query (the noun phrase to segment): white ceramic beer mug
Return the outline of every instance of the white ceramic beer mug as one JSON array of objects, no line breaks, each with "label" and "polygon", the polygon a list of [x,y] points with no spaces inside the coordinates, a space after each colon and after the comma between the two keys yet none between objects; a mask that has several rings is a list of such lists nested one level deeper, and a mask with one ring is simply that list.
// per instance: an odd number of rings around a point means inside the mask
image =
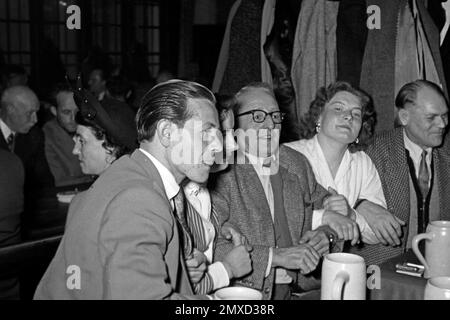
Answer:
[{"label": "white ceramic beer mug", "polygon": [[365,300],[366,296],[366,267],[364,259],[357,255],[345,253],[332,253],[325,256],[322,267],[321,290],[321,300]]},{"label": "white ceramic beer mug", "polygon": [[424,300],[450,300],[450,277],[435,277],[429,279],[425,288],[424,296]]},{"label": "white ceramic beer mug", "polygon": [[[427,278],[442,276],[450,276],[450,221],[431,221],[428,225],[425,233],[417,235],[413,238],[412,245],[413,250],[419,260],[425,267],[424,277]],[[426,240],[425,247],[425,259],[419,249],[419,241]]]}]

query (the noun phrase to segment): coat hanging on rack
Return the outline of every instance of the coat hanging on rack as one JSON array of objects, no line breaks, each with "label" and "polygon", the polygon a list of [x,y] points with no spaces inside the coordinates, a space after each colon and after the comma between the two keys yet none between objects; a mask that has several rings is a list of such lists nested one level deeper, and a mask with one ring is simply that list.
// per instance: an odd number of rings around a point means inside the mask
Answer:
[{"label": "coat hanging on rack", "polygon": [[366,23],[367,19],[366,6],[365,0],[340,0],[337,19],[336,41],[337,53],[337,80],[349,82],[354,86],[359,86],[362,63],[367,37],[367,27]]},{"label": "coat hanging on rack", "polygon": [[[395,89],[397,64],[396,63],[396,53],[399,49],[399,22],[400,14],[407,5],[408,0],[401,0],[397,1],[387,0],[366,0],[367,6],[372,5],[376,5],[380,8],[381,22],[381,29],[369,29],[363,61],[361,75],[360,86],[372,96],[377,114],[377,121],[376,132],[394,128],[395,110],[394,104],[396,93]],[[439,32],[424,5],[423,0],[416,0],[417,8],[417,19],[419,19],[422,27],[422,33],[421,38],[425,47],[422,47],[422,52],[428,52],[427,56],[428,62],[432,62],[436,70],[437,76],[447,97],[446,81],[444,76],[442,62],[439,49]],[[407,79],[404,77],[401,81],[406,83],[417,79]],[[412,46],[417,48],[417,43]],[[433,76],[431,81],[436,81]],[[425,73],[425,80],[428,75]]]},{"label": "coat hanging on rack", "polygon": [[[230,15],[232,21],[229,20],[229,37],[224,39],[214,82],[214,90],[218,89],[219,94],[230,95],[234,94],[242,87],[252,82],[259,81],[265,81],[271,83],[271,78],[270,67],[263,51],[264,40],[270,32],[273,22],[275,0],[241,0],[240,4],[233,6],[233,16]],[[228,49],[228,53],[224,50]]]},{"label": "coat hanging on rack", "polygon": [[323,86],[330,84],[336,80],[337,67],[336,58],[336,33],[337,17],[339,2],[335,1],[319,0],[303,0],[301,7],[296,30],[293,50],[291,76],[296,98],[296,114],[298,119],[308,112],[310,103],[314,99],[317,89]]}]

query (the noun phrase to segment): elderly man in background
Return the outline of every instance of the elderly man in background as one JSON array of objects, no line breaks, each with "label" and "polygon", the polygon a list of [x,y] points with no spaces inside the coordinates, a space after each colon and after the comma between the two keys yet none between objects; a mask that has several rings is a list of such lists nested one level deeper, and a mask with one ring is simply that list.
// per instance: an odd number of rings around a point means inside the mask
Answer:
[{"label": "elderly man in background", "polygon": [[37,122],[37,113],[40,107],[39,99],[30,88],[23,86],[13,86],[5,90],[1,96],[0,119],[0,148],[15,153],[22,160],[25,171],[25,190],[36,190],[45,187],[50,187],[54,186],[54,180],[49,168],[45,155],[44,146],[44,135],[41,129],[35,125]]},{"label": "elderly man in background", "polygon": [[[361,212],[374,232],[379,235],[385,245],[365,245],[357,250],[352,250],[364,257],[367,264],[378,264],[411,248],[411,243],[414,236],[425,231],[428,223],[434,220],[450,220],[450,156],[447,142],[442,146],[445,133],[448,122],[448,107],[443,93],[440,87],[433,83],[425,80],[418,80],[406,84],[402,87],[397,95],[395,102],[397,110],[397,121],[401,127],[376,135],[373,142],[368,148],[367,153],[371,158],[379,173],[388,209],[393,215],[385,215],[385,209],[365,201],[360,204]],[[406,227],[402,228],[398,219],[406,223]]]},{"label": "elderly man in background", "polygon": [[73,93],[70,87],[65,84],[58,84],[52,95],[53,100],[53,104],[50,109],[55,118],[49,121],[44,125],[43,129],[45,136],[45,155],[51,171],[54,177],[56,186],[72,185],[91,181],[91,177],[87,176],[82,173],[78,158],[72,153],[75,143],[73,139],[77,126],[75,119],[78,109],[73,98]]}]

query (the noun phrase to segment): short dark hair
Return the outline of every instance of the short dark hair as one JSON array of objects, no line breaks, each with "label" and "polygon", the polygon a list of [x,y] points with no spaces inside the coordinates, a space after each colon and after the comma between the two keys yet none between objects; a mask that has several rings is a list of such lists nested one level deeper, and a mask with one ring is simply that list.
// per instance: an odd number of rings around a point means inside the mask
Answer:
[{"label": "short dark hair", "polygon": [[82,125],[89,128],[98,140],[104,140],[102,145],[110,154],[114,155],[116,159],[120,158],[120,157],[133,151],[118,141],[113,137],[105,130],[93,121],[92,121],[82,116],[81,112],[77,112],[75,119],[78,125]]},{"label": "short dark hair", "polygon": [[236,103],[235,98],[233,95],[230,95],[215,93],[216,103],[216,108],[219,114],[224,110],[234,109],[234,104]]},{"label": "short dark hair", "polygon": [[195,82],[179,80],[171,80],[166,82],[156,85],[145,94],[141,101],[139,109],[136,116],[136,122],[138,134],[138,141],[149,140],[153,139],[155,134],[158,121],[165,119],[174,122],[179,126],[183,126],[185,122],[193,116],[191,112],[187,107],[187,99],[204,99],[209,100],[214,106],[216,101],[212,92],[202,85]]},{"label": "short dark hair", "polygon": [[80,110],[75,117],[75,121],[79,124],[90,128],[94,135],[99,140],[105,140],[102,146],[110,151],[110,154],[114,155],[117,159],[123,155],[131,153],[137,146],[136,140],[135,115],[134,111],[126,103],[112,99],[106,98],[99,103],[91,105],[91,110],[87,110],[85,104],[78,105]]},{"label": "short dark hair", "polygon": [[410,82],[404,85],[399,91],[396,97],[395,102],[395,106],[400,109],[404,109],[407,104],[415,104],[417,97],[419,91],[424,88],[428,88],[434,91],[439,94],[445,99],[444,91],[436,84],[430,81],[424,80],[415,80],[417,81]]},{"label": "short dark hair", "polygon": [[115,76],[109,78],[106,83],[106,87],[109,92],[113,98],[117,98],[122,96],[125,97],[132,89],[132,85],[124,78],[120,76]]},{"label": "short dark hair", "polygon": [[365,148],[373,135],[374,128],[376,121],[375,113],[372,100],[369,95],[362,90],[358,88],[353,87],[349,82],[339,81],[328,85],[330,86],[319,88],[314,99],[310,105],[308,112],[304,115],[300,121],[300,125],[299,130],[301,138],[308,139],[312,138],[316,133],[316,125],[319,118],[322,113],[325,106],[338,92],[348,92],[359,98],[362,109],[362,123],[361,130],[358,137],[359,143],[357,144],[353,143],[349,145],[349,150],[352,152]]}]

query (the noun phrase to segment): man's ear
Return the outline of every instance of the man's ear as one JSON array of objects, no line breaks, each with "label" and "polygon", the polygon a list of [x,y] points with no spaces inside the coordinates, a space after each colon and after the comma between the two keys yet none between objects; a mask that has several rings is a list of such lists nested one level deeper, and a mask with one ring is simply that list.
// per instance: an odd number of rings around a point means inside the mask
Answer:
[{"label": "man's ear", "polygon": [[106,149],[108,154],[105,160],[110,164],[116,160],[117,159],[116,155],[116,151],[115,148],[111,147],[107,147]]},{"label": "man's ear", "polygon": [[409,110],[408,110],[405,108],[401,108],[399,109],[398,110],[398,118],[399,122],[402,126],[406,126],[408,124],[409,118]]},{"label": "man's ear", "polygon": [[160,142],[164,147],[168,147],[170,145],[171,137],[173,129],[173,123],[167,120],[163,119],[158,122],[157,125],[156,131],[156,135],[160,141]]},{"label": "man's ear", "polygon": [[50,110],[51,114],[53,114],[56,118],[57,114],[57,110],[56,107],[52,105],[51,107],[50,105]]},{"label": "man's ear", "polygon": [[15,114],[16,114],[17,110],[15,106],[11,104],[6,104],[5,108],[6,112],[8,115]]}]

